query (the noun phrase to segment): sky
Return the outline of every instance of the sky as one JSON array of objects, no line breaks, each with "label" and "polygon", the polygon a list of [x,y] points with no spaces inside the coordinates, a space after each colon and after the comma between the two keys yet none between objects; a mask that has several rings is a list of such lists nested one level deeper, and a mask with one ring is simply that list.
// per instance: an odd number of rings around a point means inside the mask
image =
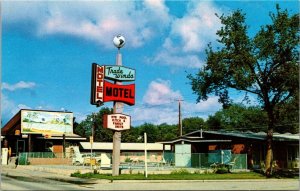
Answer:
[{"label": "sky", "polygon": [[[112,41],[115,35],[121,34],[126,38],[126,44],[121,50],[123,66],[136,69],[136,80],[127,84],[136,84],[135,106],[124,105],[124,114],[131,115],[132,125],[136,126],[145,123],[159,124],[163,123],[178,124],[178,100],[182,100],[181,105],[182,118],[199,117],[206,119],[222,108],[217,97],[211,95],[207,101],[196,102],[197,97],[192,91],[187,75],[196,74],[201,67],[205,66],[205,49],[210,41],[215,49],[218,46],[216,32],[222,25],[216,15],[227,15],[240,8],[246,15],[246,22],[249,36],[253,37],[263,25],[272,23],[268,13],[276,11],[276,2],[282,9],[286,9],[292,14],[298,13],[299,7],[298,1],[175,1],[152,0],[138,1],[75,1],[3,1],[1,9],[2,27],[1,98],[1,116],[2,126],[21,109],[31,109],[61,111],[69,111],[73,112],[77,122],[84,120],[86,116],[102,108],[90,104],[91,78],[91,67],[94,62],[100,65],[115,65],[117,50]],[[231,92],[235,102],[242,103],[243,95],[237,92]],[[112,102],[106,102],[103,107],[112,107]],[[252,104],[257,104],[254,97]]]}]

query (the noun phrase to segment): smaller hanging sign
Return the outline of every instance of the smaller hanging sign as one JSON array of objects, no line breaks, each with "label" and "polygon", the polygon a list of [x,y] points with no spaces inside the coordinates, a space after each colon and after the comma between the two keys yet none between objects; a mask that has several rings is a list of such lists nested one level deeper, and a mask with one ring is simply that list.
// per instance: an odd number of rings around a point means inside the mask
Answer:
[{"label": "smaller hanging sign", "polygon": [[126,130],[130,129],[131,123],[131,117],[129,115],[119,114],[106,114],[108,115],[103,115],[103,127],[106,128],[118,131]]}]

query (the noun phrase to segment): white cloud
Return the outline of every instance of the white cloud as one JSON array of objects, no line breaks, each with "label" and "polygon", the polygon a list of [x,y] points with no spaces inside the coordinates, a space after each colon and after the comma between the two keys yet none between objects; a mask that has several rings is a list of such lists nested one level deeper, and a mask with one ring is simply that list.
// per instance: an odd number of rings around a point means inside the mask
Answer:
[{"label": "white cloud", "polygon": [[181,40],[183,46],[182,50],[186,52],[193,51],[199,52],[204,50],[206,46],[210,41],[214,41],[217,37],[215,33],[217,32],[221,25],[220,20],[216,17],[215,13],[220,13],[221,12],[212,2],[208,1],[199,1],[195,3],[197,4],[191,5],[190,9],[184,17],[175,20],[172,24],[171,36],[178,36]]},{"label": "white cloud", "polygon": [[166,123],[171,124],[178,124],[178,99],[182,99],[185,100],[181,103],[182,113],[182,118],[193,117],[197,116],[206,119],[210,115],[216,112],[221,108],[221,104],[218,103],[218,97],[211,97],[206,101],[202,101],[199,103],[195,103],[194,101],[184,97],[178,90],[173,90],[171,87],[171,81],[158,79],[150,83],[145,95],[144,96],[142,105],[135,105],[134,109],[129,109],[129,113],[132,117],[132,121],[133,125],[139,125],[145,122],[156,124]]},{"label": "white cloud", "polygon": [[27,82],[21,81],[15,84],[2,83],[2,88],[3,90],[14,91],[21,89],[32,89],[37,85],[33,82]]},{"label": "white cloud", "polygon": [[155,105],[166,104],[171,102],[177,99],[181,99],[182,97],[179,91],[173,91],[171,88],[171,83],[172,82],[159,79],[156,80],[151,82],[143,98],[143,102],[150,105]]},{"label": "white cloud", "polygon": [[213,42],[217,39],[216,31],[220,29],[221,25],[220,21],[215,14],[216,13],[220,14],[221,10],[210,1],[189,1],[188,9],[185,15],[181,18],[173,18],[171,25],[171,29],[169,35],[165,39],[162,47],[158,53],[152,58],[147,60],[151,63],[180,67],[197,68],[202,67],[204,63],[203,59],[200,59],[200,53],[203,54],[208,43]]},{"label": "white cloud", "polygon": [[218,97],[214,96],[215,97],[209,97],[206,101],[202,101],[198,103],[187,102],[183,102],[182,106],[183,110],[184,110],[188,113],[206,112],[209,113],[217,111],[222,107],[220,103],[218,101]]},{"label": "white cloud", "polygon": [[15,103],[2,93],[1,94],[1,108],[2,118],[7,118],[8,116],[12,116],[14,114],[13,111],[15,107]]},{"label": "white cloud", "polygon": [[[85,1],[49,2],[5,2],[3,6],[4,23],[17,23],[26,20],[34,24],[39,36],[61,34],[68,35],[89,40],[102,45],[107,48],[113,48],[111,41],[114,35],[121,33],[126,37],[127,45],[133,47],[140,47],[156,33],[169,25],[170,20],[169,11],[163,1],[157,0],[153,1],[147,1],[143,2],[139,1],[93,1],[83,2]],[[156,24],[159,19],[160,25]]]},{"label": "white cloud", "polygon": [[139,125],[145,123],[145,122],[149,123],[158,124],[166,123],[170,124],[174,124],[178,123],[178,111],[170,107],[157,107],[151,108],[135,107],[133,111],[130,112],[132,117],[133,123],[133,125]]},{"label": "white cloud", "polygon": [[155,63],[160,63],[161,65],[165,65],[179,67],[195,68],[199,68],[204,65],[204,61],[200,60],[198,55],[192,54],[183,55],[171,53],[171,52],[164,51],[157,54],[153,60],[150,60],[150,62]]},{"label": "white cloud", "polygon": [[4,123],[8,122],[8,120],[12,118],[20,109],[30,109],[30,107],[24,104],[17,104],[12,100],[7,97],[7,96],[2,93],[1,94],[1,119]]}]

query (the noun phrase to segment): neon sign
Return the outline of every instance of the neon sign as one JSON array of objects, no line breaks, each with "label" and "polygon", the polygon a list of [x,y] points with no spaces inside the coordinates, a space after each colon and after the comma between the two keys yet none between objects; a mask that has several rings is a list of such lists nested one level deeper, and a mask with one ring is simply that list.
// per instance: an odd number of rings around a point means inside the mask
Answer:
[{"label": "neon sign", "polygon": [[120,81],[132,81],[135,77],[135,71],[129,68],[118,66],[101,66],[97,64],[93,63],[92,68],[92,76],[91,99],[91,104],[99,106],[103,104],[103,102],[116,101],[122,102],[131,105],[135,105],[135,84],[124,85],[114,84],[104,80],[105,78],[112,79],[117,79]]}]

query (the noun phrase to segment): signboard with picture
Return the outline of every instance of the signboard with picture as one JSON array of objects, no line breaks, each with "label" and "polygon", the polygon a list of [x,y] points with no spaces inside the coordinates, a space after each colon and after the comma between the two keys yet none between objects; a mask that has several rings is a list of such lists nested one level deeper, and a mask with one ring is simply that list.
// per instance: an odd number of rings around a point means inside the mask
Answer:
[{"label": "signboard with picture", "polygon": [[21,110],[21,133],[28,134],[73,134],[73,113],[71,112],[52,112],[48,111],[32,110]]}]

